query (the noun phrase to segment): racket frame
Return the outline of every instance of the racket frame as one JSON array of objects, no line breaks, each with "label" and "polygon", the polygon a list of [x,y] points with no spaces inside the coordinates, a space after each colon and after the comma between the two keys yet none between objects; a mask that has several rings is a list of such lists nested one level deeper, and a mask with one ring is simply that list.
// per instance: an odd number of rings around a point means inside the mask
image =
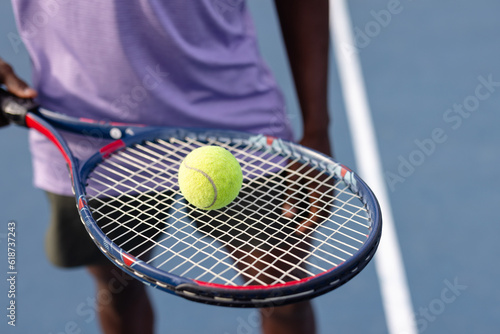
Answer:
[{"label": "racket frame", "polygon": [[[195,301],[214,305],[236,307],[265,307],[278,306],[316,297],[339,287],[357,275],[369,262],[377,249],[381,234],[382,222],[379,205],[373,193],[360,177],[346,167],[337,163],[330,157],[281,139],[231,131],[224,131],[200,129],[187,129],[156,127],[149,127],[119,123],[103,123],[70,117],[40,108],[35,104],[18,98],[6,97],[0,88],[0,96],[2,100],[2,110],[8,110],[7,117],[20,125],[35,129],[43,134],[56,145],[61,152],[68,165],[78,210],[87,231],[100,250],[117,266],[139,280],[158,289]],[[250,143],[282,152],[314,165],[346,183],[353,193],[359,195],[370,214],[369,220],[371,232],[364,244],[354,255],[334,268],[311,277],[296,281],[266,286],[230,286],[205,282],[178,276],[155,268],[127,253],[114,243],[102,232],[93,218],[87,201],[84,181],[97,164],[119,150],[137,143],[157,138],[159,136],[166,138],[173,137],[179,138],[192,137],[203,139],[218,138],[222,141],[236,141],[240,143]],[[116,140],[102,148],[86,161],[82,163],[74,157],[64,139],[54,128],[81,134],[92,133],[102,138]]]},{"label": "racket frame", "polygon": [[301,158],[306,162],[315,161],[331,174],[348,184],[351,190],[362,198],[371,215],[370,219],[372,232],[364,243],[370,247],[363,247],[350,258],[336,267],[312,277],[297,281],[267,286],[230,286],[205,282],[181,277],[155,268],[125,252],[110,240],[97,226],[91,215],[82,185],[76,188],[79,204],[80,215],[94,240],[101,250],[110,260],[136,278],[161,290],[176,294],[190,300],[222,306],[239,307],[268,307],[296,302],[318,296],[339,287],[357,275],[369,262],[377,249],[381,231],[381,218],[379,205],[371,190],[356,174],[346,167],[337,163],[333,166],[331,157],[304,148],[294,143],[275,138],[243,133],[200,129],[156,128],[133,130],[135,135],[118,140],[108,145],[92,156],[81,169],[79,179],[85,179],[96,164],[117,150],[142,142],[159,138],[183,138],[188,137],[211,141],[216,139],[222,142],[235,141],[239,144],[247,144],[251,143],[271,147],[275,150],[282,150],[283,154]]}]

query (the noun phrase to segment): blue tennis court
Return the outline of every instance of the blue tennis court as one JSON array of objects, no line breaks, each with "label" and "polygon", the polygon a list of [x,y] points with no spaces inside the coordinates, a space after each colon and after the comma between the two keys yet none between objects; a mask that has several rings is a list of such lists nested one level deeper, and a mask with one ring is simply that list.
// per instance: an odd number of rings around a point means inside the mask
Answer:
[{"label": "blue tennis court", "polygon": [[[401,322],[413,323],[419,333],[496,333],[500,331],[499,247],[500,227],[494,209],[500,202],[500,181],[498,177],[500,162],[500,38],[500,3],[492,0],[465,1],[395,0],[349,1],[349,8],[353,43],[337,46],[349,57],[359,57],[382,166],[382,177],[390,202],[411,300],[412,317]],[[0,163],[0,194],[2,201],[0,212],[0,333],[99,333],[93,284],[85,270],[60,270],[49,265],[44,253],[44,236],[49,214],[44,193],[32,187],[30,158],[26,130],[12,127],[0,129],[0,150],[3,154]],[[315,300],[319,333],[391,333],[386,314],[387,301],[381,291],[379,273],[373,261],[361,274],[344,286]],[[249,309],[228,309],[189,302],[155,290],[150,290],[156,310],[157,333],[259,334],[257,310]],[[263,53],[281,85],[288,103],[288,111],[299,138],[301,129],[297,102],[271,1],[247,1],[254,14]],[[332,49],[329,88],[332,138],[336,159],[358,171],[348,120],[348,109],[344,97],[345,82],[340,74],[337,58]],[[30,80],[29,59],[16,31],[9,0],[0,3],[0,56],[12,65],[23,78]],[[7,234],[10,221],[15,222],[17,277],[13,288],[8,280]],[[9,291],[15,288],[15,327],[9,325]]]}]

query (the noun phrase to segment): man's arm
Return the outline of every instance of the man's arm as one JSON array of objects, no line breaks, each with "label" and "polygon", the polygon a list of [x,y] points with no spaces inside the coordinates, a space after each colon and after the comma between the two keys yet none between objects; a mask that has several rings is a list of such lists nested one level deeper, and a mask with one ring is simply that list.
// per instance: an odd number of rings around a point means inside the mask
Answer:
[{"label": "man's arm", "polygon": [[329,119],[327,101],[328,64],[329,40],[329,5],[328,0],[275,0],[276,7],[289,60],[302,113],[304,134],[301,144],[329,155],[332,154],[328,135]]},{"label": "man's arm", "polygon": [[[275,0],[284,40],[294,80],[296,91],[302,112],[304,133],[300,144],[328,155],[332,155],[328,131],[329,127],[329,116],[327,102],[328,63],[329,55],[329,0]],[[309,196],[308,200],[311,205],[309,209],[309,219],[300,224],[298,231],[303,232],[307,231],[309,227],[327,217],[329,208],[323,208],[321,204],[324,196],[330,196],[323,185],[319,184],[314,187],[318,190]],[[284,215],[291,218],[299,211],[293,198],[283,206]],[[297,175],[291,175],[292,180],[301,178]]]}]

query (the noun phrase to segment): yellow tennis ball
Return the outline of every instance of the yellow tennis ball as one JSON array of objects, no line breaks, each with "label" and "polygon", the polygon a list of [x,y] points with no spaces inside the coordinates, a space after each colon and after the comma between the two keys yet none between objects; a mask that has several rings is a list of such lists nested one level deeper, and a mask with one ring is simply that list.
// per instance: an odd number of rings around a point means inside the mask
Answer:
[{"label": "yellow tennis ball", "polygon": [[187,155],[179,167],[178,180],[181,192],[189,203],[201,209],[207,210],[218,209],[224,207],[233,201],[237,196],[241,188],[243,176],[240,165],[234,156],[227,150],[218,146],[204,146],[194,150]]}]

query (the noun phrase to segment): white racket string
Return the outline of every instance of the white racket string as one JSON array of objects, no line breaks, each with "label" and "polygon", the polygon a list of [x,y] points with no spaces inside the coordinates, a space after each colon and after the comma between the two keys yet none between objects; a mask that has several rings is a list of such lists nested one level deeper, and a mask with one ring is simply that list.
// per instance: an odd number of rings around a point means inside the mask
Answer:
[{"label": "white racket string", "polygon": [[[353,193],[347,184],[295,154],[280,152],[248,142],[225,140],[214,138],[173,138],[166,140],[147,141],[117,152],[97,166],[88,179],[87,194],[94,218],[108,238],[126,252],[159,269],[184,277],[225,285],[272,285],[298,280],[316,275],[335,267],[344,262],[363,246],[370,231],[370,222],[366,209],[358,195]],[[194,208],[184,201],[177,186],[178,167],[186,155],[196,148],[205,145],[217,145],[228,149],[239,161],[244,174],[244,183],[240,194],[235,201],[225,208],[213,211],[206,211]]]}]

